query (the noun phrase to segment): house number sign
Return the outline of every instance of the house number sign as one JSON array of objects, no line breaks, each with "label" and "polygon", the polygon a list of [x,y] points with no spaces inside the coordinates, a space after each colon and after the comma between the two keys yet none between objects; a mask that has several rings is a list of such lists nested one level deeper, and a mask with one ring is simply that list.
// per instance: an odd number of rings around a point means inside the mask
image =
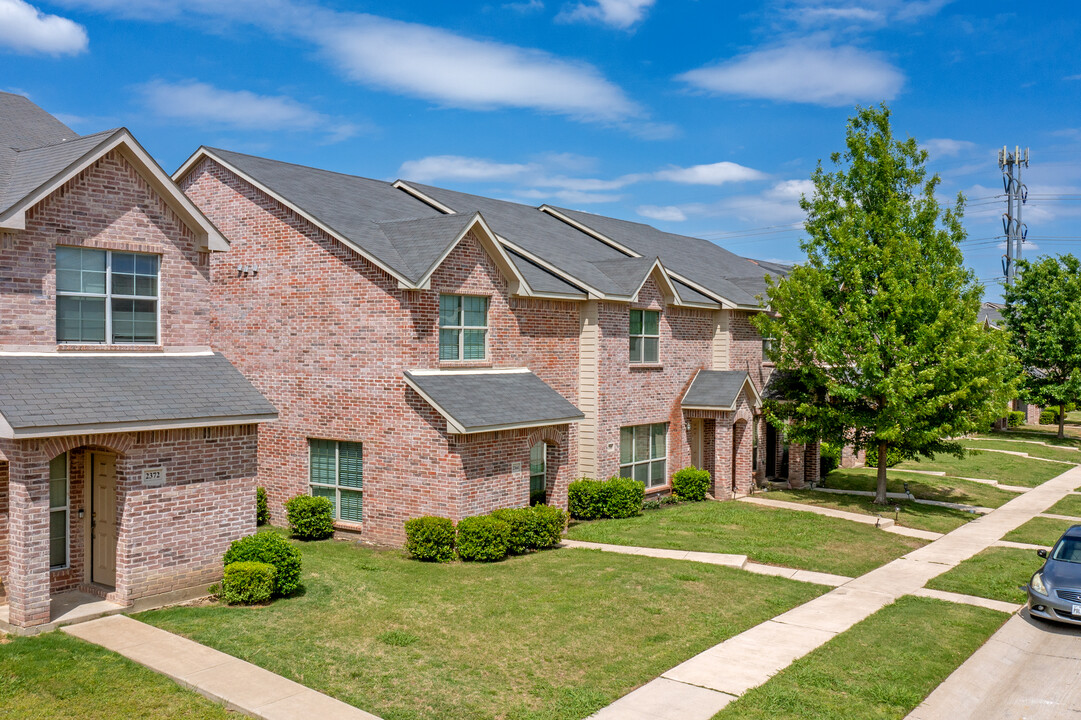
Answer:
[{"label": "house number sign", "polygon": [[157,467],[155,468],[147,468],[142,471],[142,480],[144,487],[160,487],[165,484],[166,472],[163,467]]}]

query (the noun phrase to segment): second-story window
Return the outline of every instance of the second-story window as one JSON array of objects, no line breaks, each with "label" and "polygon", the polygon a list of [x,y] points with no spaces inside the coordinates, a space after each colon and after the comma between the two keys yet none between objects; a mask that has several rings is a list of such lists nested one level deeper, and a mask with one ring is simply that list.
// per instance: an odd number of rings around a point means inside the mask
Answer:
[{"label": "second-story window", "polygon": [[439,360],[486,360],[488,298],[479,296],[457,295],[440,295],[439,331]]},{"label": "second-story window", "polygon": [[777,342],[776,338],[770,337],[762,337],[762,350],[763,362],[768,363],[772,363],[773,359],[772,355],[777,346]]},{"label": "second-story window", "polygon": [[56,250],[56,288],[57,292],[56,323],[57,341],[61,343],[123,343],[154,344],[158,342],[158,284],[159,262],[155,255],[116,252],[94,249],[58,246]]},{"label": "second-story window", "polygon": [[630,309],[629,349],[629,358],[631,363],[655,363],[659,361],[659,311]]}]

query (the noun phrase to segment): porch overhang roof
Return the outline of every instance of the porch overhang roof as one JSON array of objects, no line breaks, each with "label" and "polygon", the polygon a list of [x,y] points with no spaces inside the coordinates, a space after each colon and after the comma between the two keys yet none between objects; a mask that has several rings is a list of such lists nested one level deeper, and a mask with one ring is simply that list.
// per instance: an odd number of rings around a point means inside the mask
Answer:
[{"label": "porch overhang roof", "polygon": [[414,390],[447,421],[448,432],[455,434],[469,434],[564,424],[581,421],[586,416],[554,389],[526,368],[475,370],[413,370],[404,372],[405,383]]},{"label": "porch overhang roof", "polygon": [[735,411],[738,405],[739,397],[745,392],[749,393],[754,408],[761,407],[762,399],[746,371],[722,371],[698,370],[681,402],[682,409],[686,410]]},{"label": "porch overhang roof", "polygon": [[191,353],[54,352],[50,353],[0,353],[0,437],[15,439],[53,437],[77,434],[90,434],[260,423],[278,418],[276,409],[223,355],[204,351]]}]

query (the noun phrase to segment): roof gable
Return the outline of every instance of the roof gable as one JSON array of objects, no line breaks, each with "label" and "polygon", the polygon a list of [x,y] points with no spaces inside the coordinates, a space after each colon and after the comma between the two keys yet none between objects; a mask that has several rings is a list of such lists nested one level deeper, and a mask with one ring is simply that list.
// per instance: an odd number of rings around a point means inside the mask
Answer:
[{"label": "roof gable", "polygon": [[761,397],[746,371],[723,371],[701,370],[696,373],[681,402],[682,409],[726,411],[736,411],[740,396],[746,393],[751,404],[756,408],[761,406]]}]

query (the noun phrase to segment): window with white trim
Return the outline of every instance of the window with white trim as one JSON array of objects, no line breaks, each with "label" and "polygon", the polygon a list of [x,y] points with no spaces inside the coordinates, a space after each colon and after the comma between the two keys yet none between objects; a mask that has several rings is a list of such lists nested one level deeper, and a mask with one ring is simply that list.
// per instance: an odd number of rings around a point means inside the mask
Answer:
[{"label": "window with white trim", "polygon": [[546,504],[546,485],[547,473],[546,456],[547,444],[541,440],[531,448],[530,455],[530,505]]},{"label": "window with white trim", "polygon": [[334,504],[334,519],[362,523],[363,474],[362,444],[357,442],[309,439],[310,458],[309,463],[310,487],[312,496],[328,498]]},{"label": "window with white trim", "polygon": [[772,357],[774,350],[778,348],[778,342],[776,338],[772,337],[762,337],[762,352],[763,362],[768,363],[774,362]]},{"label": "window with white trim", "polygon": [[49,470],[49,491],[50,507],[49,511],[50,567],[53,570],[63,569],[68,566],[70,517],[69,502],[69,487],[68,454],[64,453],[50,461]]},{"label": "window with white trim", "polygon": [[629,357],[631,363],[655,363],[659,361],[659,311],[631,309],[629,320]]},{"label": "window with white trim", "polygon": [[488,298],[483,296],[453,295],[442,294],[440,298],[439,327],[439,360],[482,360],[486,359]]},{"label": "window with white trim", "polygon": [[667,423],[633,426],[621,428],[620,476],[632,478],[644,484],[648,488],[658,487],[666,484]]},{"label": "window with white trim", "polygon": [[56,246],[56,333],[58,343],[94,344],[99,343],[158,344],[159,286],[159,258],[155,255],[117,252],[88,248]]}]

